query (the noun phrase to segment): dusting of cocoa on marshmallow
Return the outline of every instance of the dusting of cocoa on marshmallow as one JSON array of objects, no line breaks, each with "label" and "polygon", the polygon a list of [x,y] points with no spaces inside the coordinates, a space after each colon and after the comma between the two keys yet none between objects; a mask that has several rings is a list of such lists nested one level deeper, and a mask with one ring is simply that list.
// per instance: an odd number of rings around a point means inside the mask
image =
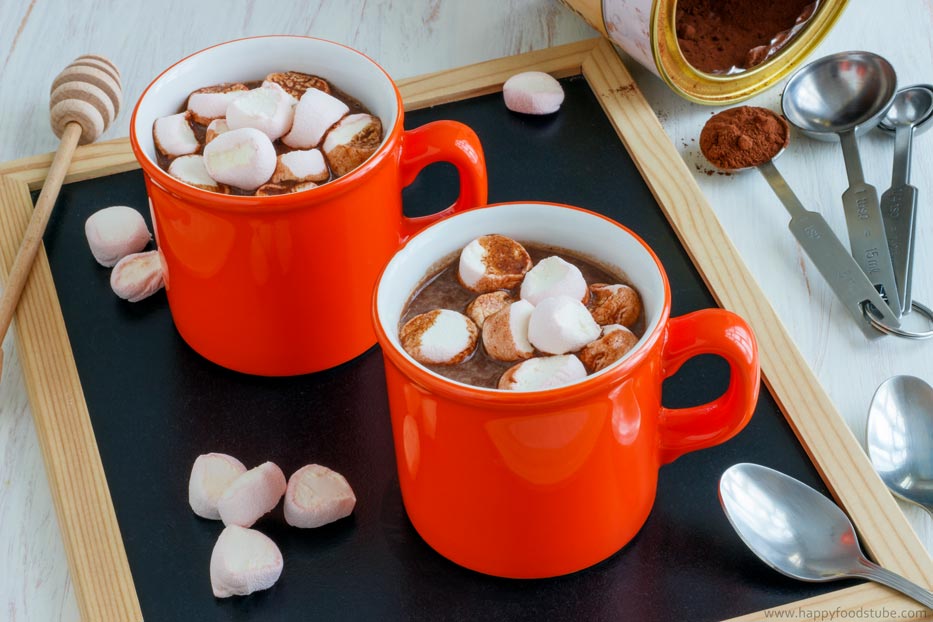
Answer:
[{"label": "dusting of cocoa on marshmallow", "polygon": [[765,108],[746,106],[741,106],[723,111],[711,117],[706,123],[700,135],[700,147],[704,156],[717,168],[725,170],[735,170],[758,166],[771,160],[788,145],[790,135],[788,123],[780,116]]},{"label": "dusting of cocoa on marshmallow", "polygon": [[642,302],[636,291],[627,285],[619,284],[610,285],[603,283],[596,283],[589,286],[590,297],[588,305],[594,320],[600,325],[620,324],[627,327],[633,325],[642,312]]},{"label": "dusting of cocoa on marshmallow", "polygon": [[316,76],[293,71],[269,73],[266,77],[266,81],[276,83],[296,99],[300,99],[307,89],[314,88],[329,94],[332,92],[329,83],[322,78]]}]

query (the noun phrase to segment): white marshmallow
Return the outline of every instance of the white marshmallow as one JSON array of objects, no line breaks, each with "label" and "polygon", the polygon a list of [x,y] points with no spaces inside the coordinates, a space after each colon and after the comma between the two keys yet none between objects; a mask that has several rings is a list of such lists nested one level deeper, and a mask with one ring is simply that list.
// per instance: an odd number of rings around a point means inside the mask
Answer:
[{"label": "white marshmallow", "polygon": [[172,176],[189,185],[206,190],[216,192],[222,192],[221,188],[215,180],[209,175],[205,166],[203,156],[199,155],[189,155],[175,158],[169,166],[168,173]]},{"label": "white marshmallow", "polygon": [[350,515],[355,507],[356,498],[346,479],[341,475],[324,466],[312,464],[303,467],[294,473],[289,480],[284,502],[284,514],[286,522],[290,525],[301,528],[316,528]]},{"label": "white marshmallow", "polygon": [[296,106],[299,100],[295,95],[287,90],[280,84],[276,82],[267,79],[262,82],[261,87],[264,88],[277,88],[282,90],[289,98],[289,102],[292,107]]},{"label": "white marshmallow", "polygon": [[254,592],[270,588],[281,576],[284,564],[282,555],[278,547],[270,538],[258,531],[231,525],[223,530],[213,549],[210,562],[210,577],[213,594],[219,599],[235,595],[245,596]]},{"label": "white marshmallow", "polygon": [[123,257],[142,250],[151,239],[151,235],[141,214],[135,209],[125,206],[111,206],[97,211],[88,218],[85,224],[85,233],[93,257],[103,266],[112,267]]},{"label": "white marshmallow", "polygon": [[521,286],[520,297],[536,305],[546,298],[562,295],[572,297],[579,301],[587,300],[588,292],[587,284],[579,268],[557,256],[551,256],[540,261],[526,274]]},{"label": "white marshmallow", "polygon": [[153,137],[156,148],[164,155],[171,157],[190,154],[198,152],[201,147],[188,120],[188,113],[184,112],[156,119],[153,125]]},{"label": "white marshmallow", "polygon": [[482,332],[484,346],[488,355],[495,360],[506,361],[513,361],[530,358],[534,353],[534,348],[528,338],[529,322],[535,306],[524,300],[519,300],[489,317],[485,321]]},{"label": "white marshmallow", "polygon": [[292,71],[269,73],[264,80],[263,85],[270,84],[275,84],[287,92],[295,98],[295,103],[310,88],[314,88],[329,94],[331,90],[330,84],[324,79],[313,75]]},{"label": "white marshmallow", "polygon": [[524,72],[511,77],[503,84],[503,96],[507,108],[515,112],[526,114],[541,115],[554,113],[559,109],[564,99],[564,92],[559,82],[549,74],[541,72]]},{"label": "white marshmallow", "polygon": [[466,315],[472,319],[479,328],[483,328],[486,319],[497,312],[503,309],[515,301],[515,300],[508,292],[500,290],[479,295],[474,300],[470,302],[466,308]]},{"label": "white marshmallow", "polygon": [[219,520],[220,516],[217,506],[217,501],[229,485],[238,477],[246,471],[246,467],[234,457],[220,453],[211,453],[198,456],[194,463],[189,480],[189,503],[195,514],[206,519]]},{"label": "white marshmallow", "polygon": [[271,180],[274,183],[285,181],[309,182],[319,182],[326,181],[330,175],[322,154],[317,148],[309,150],[295,150],[278,156],[276,167]]},{"label": "white marshmallow", "polygon": [[481,292],[488,292],[500,289],[511,289],[520,283],[525,275],[531,269],[532,260],[522,245],[508,237],[496,234],[490,234],[474,239],[463,248],[460,255],[458,267],[458,279],[463,286],[472,291]]},{"label": "white marshmallow", "polygon": [[118,261],[110,274],[110,285],[115,294],[122,299],[132,302],[137,302],[154,294],[164,286],[162,267],[158,251],[150,251],[127,255]]},{"label": "white marshmallow", "polygon": [[238,525],[242,527],[250,527],[261,517],[273,509],[286,491],[286,480],[280,468],[272,462],[266,462],[238,476],[226,489],[217,501],[218,512],[225,525]]},{"label": "white marshmallow", "polygon": [[583,347],[577,355],[587,369],[594,373],[614,363],[630,351],[637,343],[638,337],[622,324],[611,324],[603,327],[601,337]]},{"label": "white marshmallow", "polygon": [[219,135],[230,130],[225,118],[220,119],[216,119],[212,121],[207,125],[205,137],[205,144],[209,143]]},{"label": "white marshmallow", "polygon": [[528,332],[530,342],[538,349],[549,354],[563,354],[576,351],[600,336],[601,329],[585,306],[577,299],[567,296],[547,297],[535,306],[529,321]]},{"label": "white marshmallow", "polygon": [[271,140],[262,132],[254,128],[242,128],[229,131],[218,136],[204,147],[204,163],[208,173],[215,181],[246,190],[254,190],[270,179],[276,167],[276,152]]},{"label": "white marshmallow", "polygon": [[231,102],[243,95],[249,90],[245,85],[238,83],[232,83],[203,88],[192,92],[188,99],[187,109],[191,114],[192,119],[199,124],[206,125],[213,120],[225,117],[227,108]]},{"label": "white marshmallow", "polygon": [[444,309],[436,309],[411,318],[400,330],[400,339],[404,349],[416,360],[425,364],[452,365],[461,362],[470,356],[477,345],[479,332],[475,324],[466,316],[455,311]]},{"label": "white marshmallow", "polygon": [[579,380],[585,378],[587,374],[583,365],[575,355],[562,355],[531,358],[508,369],[499,380],[498,388],[503,390],[526,391],[543,390],[563,386]]},{"label": "white marshmallow", "polygon": [[288,132],[293,122],[294,112],[289,95],[282,89],[276,85],[253,89],[231,101],[226,110],[226,120],[230,129],[253,128],[265,133],[272,142]]},{"label": "white marshmallow", "polygon": [[382,140],[382,125],[379,118],[363,113],[346,116],[328,132],[324,140],[323,149],[331,168],[336,176],[341,176],[350,172],[359,166],[377,150]]},{"label": "white marshmallow", "polygon": [[282,137],[282,142],[293,148],[306,149],[317,147],[326,132],[345,115],[349,112],[348,106],[338,99],[317,89],[308,89],[302,96],[294,110],[294,120],[290,131]]}]

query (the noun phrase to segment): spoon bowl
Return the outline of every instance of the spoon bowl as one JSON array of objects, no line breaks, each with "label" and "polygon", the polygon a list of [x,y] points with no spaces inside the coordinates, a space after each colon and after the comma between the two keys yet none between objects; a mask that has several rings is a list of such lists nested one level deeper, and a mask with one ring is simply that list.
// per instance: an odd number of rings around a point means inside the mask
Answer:
[{"label": "spoon bowl", "polygon": [[894,98],[896,91],[896,75],[890,63],[880,56],[869,52],[845,52],[824,57],[798,70],[787,83],[782,98],[782,110],[788,121],[807,135],[818,140],[835,141],[837,133],[854,131],[859,135],[877,125]]},{"label": "spoon bowl", "polygon": [[914,126],[914,135],[920,134],[933,126],[933,85],[914,85],[897,91],[896,95],[891,105],[879,122],[878,128],[893,134],[897,125]]},{"label": "spoon bowl", "polygon": [[929,511],[933,508],[933,388],[923,380],[910,376],[895,376],[882,383],[875,393],[869,411],[866,435],[866,444],[871,461],[882,480],[895,495],[910,502],[920,505]]}]

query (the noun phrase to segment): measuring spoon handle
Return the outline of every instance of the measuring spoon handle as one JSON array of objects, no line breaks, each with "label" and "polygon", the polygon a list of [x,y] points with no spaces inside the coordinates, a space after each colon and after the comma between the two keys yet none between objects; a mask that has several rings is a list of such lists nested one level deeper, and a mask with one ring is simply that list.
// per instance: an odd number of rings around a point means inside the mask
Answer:
[{"label": "measuring spoon handle", "polygon": [[933,610],[933,593],[898,574],[872,563],[866,559],[860,560],[861,568],[853,575],[871,580],[895,590]]},{"label": "measuring spoon handle", "polygon": [[895,129],[895,144],[892,185],[881,197],[880,206],[900,299],[900,305],[904,313],[908,313],[911,307],[912,299],[911,293],[913,248],[915,233],[915,218],[917,203],[917,189],[909,184],[913,131],[912,127],[898,124]]}]

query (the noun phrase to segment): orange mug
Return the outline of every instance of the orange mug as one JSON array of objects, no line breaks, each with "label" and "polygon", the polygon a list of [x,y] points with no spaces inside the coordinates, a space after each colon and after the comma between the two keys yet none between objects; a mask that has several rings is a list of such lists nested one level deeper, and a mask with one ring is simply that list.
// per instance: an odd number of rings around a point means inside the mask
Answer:
[{"label": "orange mug", "polygon": [[[372,315],[383,354],[398,471],[404,506],[416,530],[438,553],[463,566],[483,573],[510,578],[541,578],[565,574],[591,566],[620,550],[644,524],[655,499],[658,468],[683,454],[727,441],[747,424],[756,405],[760,382],[756,339],[747,324],[733,313],[713,308],[670,319],[671,294],[665,271],[651,249],[628,229],[607,218],[578,208],[542,203],[508,203],[463,212],[422,230],[394,255],[378,280]],[[399,344],[399,321],[410,296],[437,262],[454,257],[473,237],[495,232],[529,243],[566,249],[625,276],[642,296],[647,327],[636,346],[618,362],[575,383],[550,390],[518,392],[472,387],[440,376],[415,361]],[[724,395],[709,403],[681,410],[661,406],[661,383],[690,358],[706,352],[722,356],[730,365],[730,383]]]},{"label": "orange mug", "polygon": [[[232,370],[261,375],[295,375],[323,370],[352,359],[376,343],[369,312],[372,289],[381,268],[400,244],[421,227],[442,217],[487,202],[487,180],[483,152],[477,136],[468,126],[450,121],[435,122],[407,132],[403,128],[403,98],[389,75],[371,59],[343,45],[309,37],[271,36],[236,40],[200,51],[171,66],[148,86],[136,105],[131,122],[130,143],[144,173],[172,318],[183,339],[203,357]],[[291,194],[259,197],[225,195],[198,189],[171,177],[157,165],[152,133],[154,119],[179,112],[191,91],[214,84],[263,79],[269,72],[292,70],[319,75],[364,104],[384,125],[384,140],[376,152],[356,170],[319,187]],[[402,216],[401,189],[413,181],[422,168],[438,160],[454,163],[460,175],[460,194],[454,205],[434,215],[413,219]]]}]

